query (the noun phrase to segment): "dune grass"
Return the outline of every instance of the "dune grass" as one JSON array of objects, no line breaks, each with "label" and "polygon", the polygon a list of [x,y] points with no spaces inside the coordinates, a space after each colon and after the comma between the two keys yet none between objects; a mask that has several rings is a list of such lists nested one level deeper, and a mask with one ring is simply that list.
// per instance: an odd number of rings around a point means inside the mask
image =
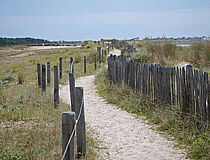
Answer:
[{"label": "dune grass", "polygon": [[135,44],[136,49],[137,47],[137,52],[133,55],[133,59],[139,62],[143,61],[145,63],[158,63],[162,65],[170,65],[175,66],[182,62],[186,62],[191,64],[197,68],[203,69],[207,71],[209,71],[210,65],[210,41],[206,40],[207,41],[203,41],[197,42],[193,44],[189,47],[177,47],[176,45],[172,44],[171,44],[167,41],[163,41],[162,44],[156,44],[149,41],[144,43],[143,42],[139,42]]}]

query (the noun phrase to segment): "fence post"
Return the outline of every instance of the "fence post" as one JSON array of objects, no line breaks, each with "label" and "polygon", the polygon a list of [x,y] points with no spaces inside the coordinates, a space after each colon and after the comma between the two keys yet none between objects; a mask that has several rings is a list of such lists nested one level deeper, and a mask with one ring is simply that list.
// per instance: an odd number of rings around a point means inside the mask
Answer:
[{"label": "fence post", "polygon": [[42,91],[46,91],[46,65],[44,64],[42,64],[42,84],[41,82],[42,86]]},{"label": "fence post", "polygon": [[86,74],[86,56],[84,56],[84,74]]},{"label": "fence post", "polygon": [[41,67],[40,63],[37,63],[37,67],[38,81],[38,87],[41,88]]},{"label": "fence post", "polygon": [[101,66],[101,49],[100,47],[99,54],[99,63]]},{"label": "fence post", "polygon": [[62,77],[62,57],[60,57],[59,60],[59,64],[60,76],[60,80]]},{"label": "fence post", "polygon": [[210,81],[208,79],[208,122],[210,122]]},{"label": "fence post", "polygon": [[194,73],[194,78],[195,76],[194,81],[195,96],[195,102],[196,108],[195,112],[198,114],[200,113],[200,109],[199,98],[199,89],[200,83],[199,74],[198,70],[195,70]]},{"label": "fence post", "polygon": [[95,66],[95,70],[97,70],[97,58],[95,53],[94,55]]},{"label": "fence post", "polygon": [[[77,153],[78,157],[83,156],[81,155],[86,155],[86,137],[85,126],[85,122],[84,105],[84,99],[83,88],[79,87],[76,87],[75,90],[75,111],[77,120],[79,118],[77,126]],[[78,117],[79,115],[80,113],[80,117]]]},{"label": "fence post", "polygon": [[[73,112],[63,112],[62,115],[62,155],[63,155],[65,150],[70,137],[74,129],[75,123],[75,113]],[[74,132],[70,143],[68,147],[67,151],[65,155],[64,160],[74,160],[75,158],[74,148],[75,142],[75,132]]]},{"label": "fence post", "polygon": [[[70,73],[72,71],[73,74],[74,72],[73,59],[71,56],[70,61]],[[72,65],[71,66],[71,64],[72,64]],[[71,69],[71,67],[72,67],[72,68]]]},{"label": "fence post", "polygon": [[47,62],[47,84],[50,85],[51,81],[51,66],[50,62]]},{"label": "fence post", "polygon": [[200,90],[199,91],[200,95],[199,93],[200,99],[200,111],[201,119],[203,122],[204,118],[204,106],[203,99],[203,95],[204,91],[203,93],[204,80],[203,71],[198,72],[200,73]]},{"label": "fence post", "polygon": [[70,94],[71,105],[72,111],[75,111],[75,80],[74,73],[69,73],[69,80]]},{"label": "fence post", "polygon": [[208,119],[208,112],[207,107],[208,109],[209,105],[208,106],[208,108],[206,102],[208,97],[208,73],[206,72],[204,72],[204,81],[203,88],[204,86],[203,91],[203,98],[204,112],[204,121],[207,121]]},{"label": "fence post", "polygon": [[57,107],[59,104],[59,85],[58,70],[58,66],[54,66],[54,107]]}]

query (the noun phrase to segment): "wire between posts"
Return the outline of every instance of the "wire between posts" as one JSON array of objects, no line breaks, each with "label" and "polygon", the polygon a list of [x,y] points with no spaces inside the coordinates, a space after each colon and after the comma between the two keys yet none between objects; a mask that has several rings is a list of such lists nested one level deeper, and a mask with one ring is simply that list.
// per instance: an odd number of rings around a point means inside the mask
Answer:
[{"label": "wire between posts", "polygon": [[84,102],[84,98],[83,96],[81,106],[80,107],[80,111],[78,117],[75,122],[74,128],[70,137],[67,144],[63,155],[61,160],[65,160],[64,159],[65,156],[70,143],[74,133],[75,133],[77,125],[81,115],[82,107],[82,106]]}]

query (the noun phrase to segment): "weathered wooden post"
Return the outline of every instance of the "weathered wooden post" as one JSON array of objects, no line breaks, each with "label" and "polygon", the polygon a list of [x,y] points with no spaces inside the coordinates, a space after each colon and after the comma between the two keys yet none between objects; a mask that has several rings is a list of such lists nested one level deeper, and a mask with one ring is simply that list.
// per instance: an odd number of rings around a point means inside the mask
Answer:
[{"label": "weathered wooden post", "polygon": [[58,66],[54,66],[54,107],[57,107],[59,104],[59,85],[58,70]]},{"label": "weathered wooden post", "polygon": [[59,60],[59,64],[60,76],[60,80],[62,77],[62,57],[60,57]]},{"label": "weathered wooden post", "polygon": [[97,58],[95,53],[94,55],[95,66],[95,70],[97,70]]},{"label": "weathered wooden post", "polygon": [[107,50],[105,48],[104,53],[106,56],[107,54]]},{"label": "weathered wooden post", "polygon": [[47,84],[50,85],[51,81],[51,66],[50,62],[47,62]]},{"label": "weathered wooden post", "polygon": [[[208,106],[210,106],[210,81],[208,79]],[[208,121],[210,121],[210,107],[208,107]]]},{"label": "weathered wooden post", "polygon": [[101,66],[101,48],[99,51],[99,63]]},{"label": "weathered wooden post", "polygon": [[205,107],[204,109],[204,99],[203,101],[204,95],[204,75],[203,71],[198,72],[200,73],[200,86],[199,90],[200,104],[200,110],[201,120],[204,121],[205,114],[204,116],[205,113],[204,112]]},{"label": "weathered wooden post", "polygon": [[204,121],[207,121],[208,119],[208,112],[207,108],[209,107],[209,103],[208,106],[206,103],[208,99],[208,73],[206,72],[204,72],[204,86],[203,93],[204,91],[203,96],[204,111]]},{"label": "weathered wooden post", "polygon": [[72,133],[74,129],[75,123],[75,113],[73,112],[63,112],[62,115],[62,156],[63,156],[69,140],[71,135],[72,135],[70,143],[64,157],[64,160],[74,160],[75,158],[74,148],[75,142],[75,133],[76,132]]},{"label": "weathered wooden post", "polygon": [[41,67],[40,63],[37,63],[37,68],[38,82],[38,87],[41,88]]},{"label": "weathered wooden post", "polygon": [[70,61],[70,72],[73,73],[74,73],[73,58],[71,56]]},{"label": "weathered wooden post", "polygon": [[84,105],[84,97],[83,88],[79,87],[76,87],[75,90],[75,108],[76,118],[78,119],[77,130],[77,151],[78,157],[83,156],[81,155],[86,155],[86,139],[85,122]]},{"label": "weathered wooden post", "polygon": [[84,74],[86,74],[86,56],[84,56]]},{"label": "weathered wooden post", "polygon": [[46,91],[46,65],[44,64],[42,64],[42,84],[41,82],[42,86],[42,91]]},{"label": "weathered wooden post", "polygon": [[75,111],[75,80],[74,73],[69,73],[69,81],[70,93],[71,107],[72,111]]}]

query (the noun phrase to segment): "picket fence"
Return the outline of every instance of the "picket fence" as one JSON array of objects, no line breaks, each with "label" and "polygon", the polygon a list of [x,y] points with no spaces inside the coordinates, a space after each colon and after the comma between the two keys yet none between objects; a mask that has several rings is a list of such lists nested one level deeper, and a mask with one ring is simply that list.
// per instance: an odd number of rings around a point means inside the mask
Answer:
[{"label": "picket fence", "polygon": [[158,64],[145,64],[137,63],[131,60],[129,61],[122,55],[118,57],[111,55],[108,58],[108,74],[109,78],[113,83],[120,84],[124,83],[143,95],[151,98],[155,102],[171,105],[175,105],[180,106],[182,113],[198,114],[202,121],[210,121],[210,84],[209,80],[208,73],[202,71],[194,70],[192,66],[188,65],[185,67],[170,67],[162,66]]}]

